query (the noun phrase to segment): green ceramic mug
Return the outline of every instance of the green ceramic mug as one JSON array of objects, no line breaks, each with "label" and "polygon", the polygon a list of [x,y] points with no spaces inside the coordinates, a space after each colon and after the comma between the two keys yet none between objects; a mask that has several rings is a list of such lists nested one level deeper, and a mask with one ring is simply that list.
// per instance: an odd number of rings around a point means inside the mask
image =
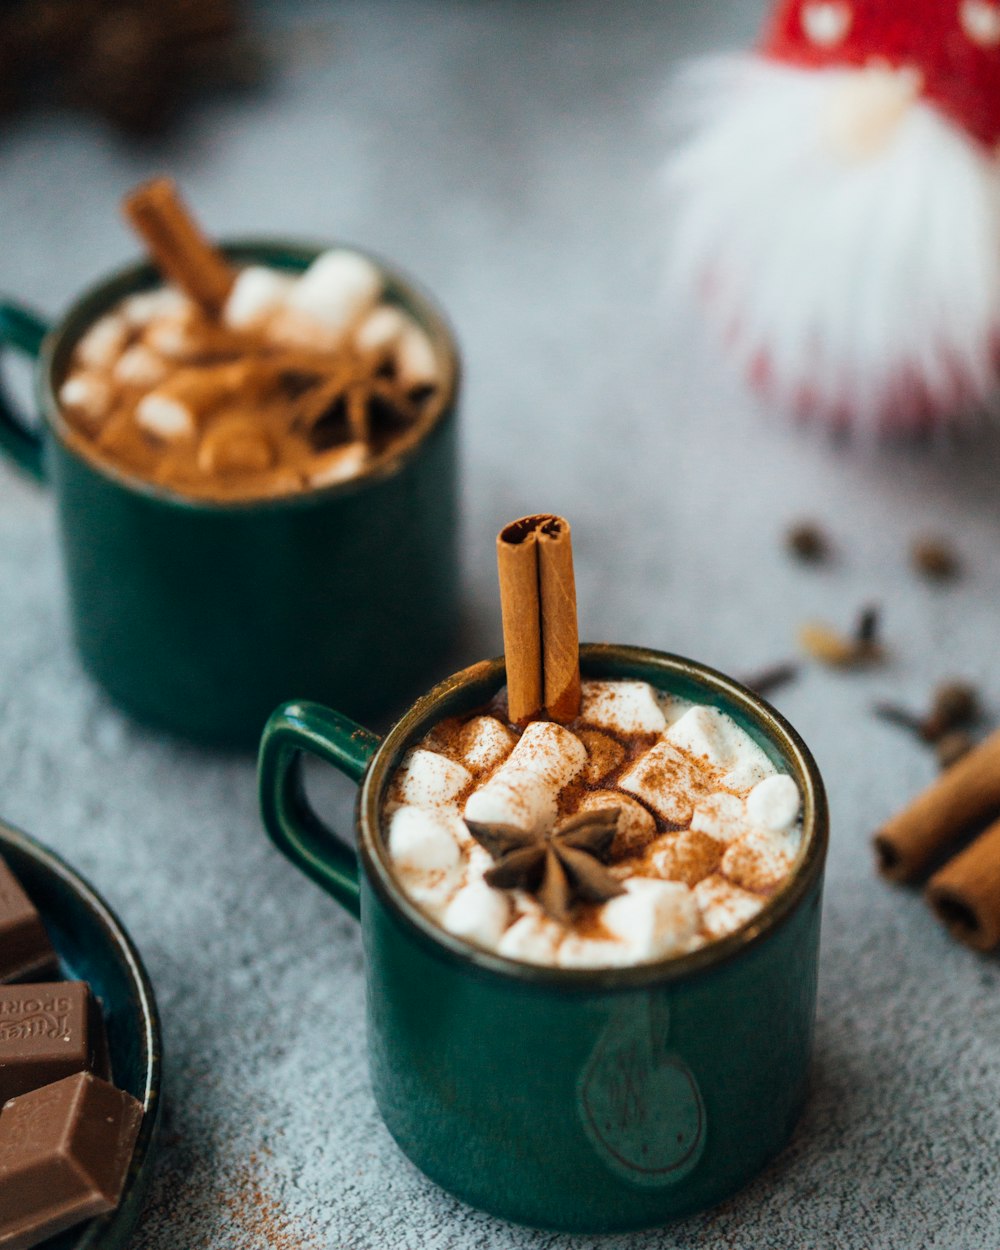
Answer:
[{"label": "green ceramic mug", "polygon": [[[0,343],[37,358],[36,393],[42,421],[37,427],[21,419],[0,396],[0,448],[31,474],[50,483],[56,498],[74,634],[85,667],[123,707],[147,722],[206,742],[252,745],[274,704],[294,689],[362,715],[376,714],[420,689],[449,646],[457,616],[457,527],[456,404],[460,369],[454,339],[441,314],[410,282],[373,257],[385,275],[387,294],[422,324],[440,356],[445,391],[439,414],[423,438],[349,482],[265,501],[219,503],[185,497],[78,454],[69,444],[56,396],[74,347],[88,325],[124,297],[158,283],[154,270],[146,263],[123,270],[86,292],[53,328],[15,304],[0,303]],[[258,241],[225,245],[228,257],[298,271],[307,267],[321,247]]]},{"label": "green ceramic mug", "polygon": [[[271,716],[262,740],[259,781],[264,824],[278,848],[352,913],[360,916],[366,955],[370,1069],[378,1107],[401,1148],[429,1177],[467,1202],[498,1216],[533,1226],[588,1234],[653,1226],[716,1203],[743,1185],[785,1145],[804,1102],[812,1043],[823,873],[829,822],[823,785],[814,761],[794,730],[761,700],[733,681],[699,664],[662,653],[624,646],[592,645],[580,649],[585,677],[646,680],[657,688],[723,708],[795,779],[803,793],[804,846],[790,883],[742,930],[684,957],[626,969],[572,970],[525,965],[472,947],[437,927],[404,895],[394,879],[381,833],[380,813],[388,782],[404,753],[441,719],[485,705],[505,681],[502,659],[480,663],[447,680],[417,701],[382,740],[326,707],[286,703]],[[304,752],[321,757],[360,783],[357,807],[357,855],[322,825],[304,797],[300,766]]]}]

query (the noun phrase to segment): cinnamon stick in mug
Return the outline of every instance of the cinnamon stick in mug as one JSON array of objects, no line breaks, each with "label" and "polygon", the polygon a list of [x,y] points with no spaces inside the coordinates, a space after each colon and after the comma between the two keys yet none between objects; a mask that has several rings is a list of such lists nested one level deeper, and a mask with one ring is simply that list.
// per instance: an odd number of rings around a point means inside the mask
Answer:
[{"label": "cinnamon stick in mug", "polygon": [[934,912],[956,938],[977,950],[990,951],[1000,946],[1000,820],[998,820],[931,878],[927,888],[927,898]]},{"label": "cinnamon stick in mug", "polygon": [[971,829],[1000,813],[1000,731],[997,731],[947,770],[906,808],[886,823],[873,839],[879,868],[887,878],[898,881],[911,881],[919,878],[950,845]]},{"label": "cinnamon stick in mug", "polygon": [[152,259],[166,280],[172,281],[213,319],[219,316],[235,280],[235,273],[223,256],[208,240],[181,199],[174,182],[170,178],[160,177],[139,186],[126,197],[122,206],[125,217],[144,241]]},{"label": "cinnamon stick in mug", "polygon": [[568,722],[578,714],[580,701],[579,644],[570,526],[564,519],[546,513],[522,518],[507,525],[497,537],[497,547],[510,719],[520,724],[544,713],[555,721]]}]

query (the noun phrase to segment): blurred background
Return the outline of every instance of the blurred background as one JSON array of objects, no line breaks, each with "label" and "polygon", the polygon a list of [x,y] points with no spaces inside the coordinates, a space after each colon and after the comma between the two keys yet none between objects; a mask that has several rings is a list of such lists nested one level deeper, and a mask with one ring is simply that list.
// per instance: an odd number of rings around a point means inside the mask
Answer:
[{"label": "blurred background", "polygon": [[[582,635],[677,650],[739,675],[795,656],[798,626],[816,617],[848,630],[863,604],[879,603],[890,662],[880,669],[842,674],[811,665],[774,700],[809,742],[830,785],[833,819],[814,1100],[792,1147],[758,1183],[723,1208],[654,1238],[619,1238],[619,1246],[982,1245],[992,1236],[1000,1163],[981,1149],[1000,1135],[998,967],[951,942],[917,897],[875,880],[869,833],[935,773],[934,757],[870,711],[881,697],[921,707],[934,683],[955,675],[976,683],[992,716],[1000,705],[996,662],[1000,584],[996,433],[947,445],[856,445],[792,423],[745,393],[688,307],[673,304],[662,280],[671,220],[658,177],[669,143],[663,96],[676,63],[693,54],[747,47],[766,12],[762,0],[542,0],[395,0],[391,3],[164,3],[132,8],[126,30],[99,31],[105,4],[20,2],[2,11],[38,10],[38,28],[0,43],[0,289],[51,316],[137,249],[118,213],[121,194],[145,176],[171,173],[209,232],[353,242],[387,256],[430,289],[450,314],[464,353],[464,633],[452,669],[501,650],[493,539],[504,521],[538,509],[565,514],[573,524]],[[150,736],[114,710],[79,671],[65,631],[52,510],[44,491],[0,463],[0,813],[66,853],[117,905],[149,962],[166,1021],[170,1107],[165,1163],[137,1247],[568,1247],[569,1240],[515,1231],[468,1211],[414,1174],[378,1120],[365,1077],[360,946],[355,929],[265,844],[256,812],[252,759],[204,753]],[[942,534],[961,554],[963,577],[940,587],[913,576],[908,547],[922,533]],[[831,537],[835,558],[813,570],[788,558],[783,535],[801,517],[815,518]],[[43,40],[58,69],[18,82],[31,57],[16,40]],[[324,802],[344,830],[350,823],[350,790],[317,778]]]}]

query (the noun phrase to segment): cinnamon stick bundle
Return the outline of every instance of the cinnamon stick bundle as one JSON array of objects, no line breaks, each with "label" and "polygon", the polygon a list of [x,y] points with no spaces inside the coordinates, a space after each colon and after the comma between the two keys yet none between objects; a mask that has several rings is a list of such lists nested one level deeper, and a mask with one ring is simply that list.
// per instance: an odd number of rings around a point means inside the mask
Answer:
[{"label": "cinnamon stick bundle", "polygon": [[173,181],[161,176],[139,186],[124,199],[122,207],[126,218],[143,240],[153,260],[165,279],[173,282],[199,306],[206,315],[214,319],[219,316],[235,280],[235,273],[223,256],[208,240],[183,202]]},{"label": "cinnamon stick bundle", "polygon": [[522,518],[507,525],[497,536],[497,552],[508,688],[509,717],[514,723],[524,723],[544,713],[552,720],[567,724],[579,713],[581,695],[577,611],[570,526],[565,519],[547,513]]},{"label": "cinnamon stick bundle", "polygon": [[997,731],[947,770],[911,804],[888,822],[873,838],[880,872],[890,879],[903,882],[916,880],[962,835],[1000,813],[1000,731]]},{"label": "cinnamon stick bundle", "polygon": [[1000,945],[1000,820],[998,820],[931,878],[927,888],[927,899],[935,913],[957,939],[980,951],[991,951]]}]

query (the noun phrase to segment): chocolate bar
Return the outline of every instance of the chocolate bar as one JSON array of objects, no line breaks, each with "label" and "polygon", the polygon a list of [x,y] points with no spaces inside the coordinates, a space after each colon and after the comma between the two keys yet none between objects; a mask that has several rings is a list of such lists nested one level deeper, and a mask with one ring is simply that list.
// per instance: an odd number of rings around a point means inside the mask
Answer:
[{"label": "chocolate bar", "polygon": [[0,1106],[10,1099],[79,1072],[90,1071],[102,1077],[109,1076],[107,1046],[101,1014],[85,982],[52,982],[0,987]]},{"label": "chocolate bar", "polygon": [[142,1106],[135,1098],[89,1073],[79,1073],[10,1100],[0,1114],[0,1246],[5,1250],[25,1250],[81,1221],[113,1210],[119,1203],[143,1115]]},{"label": "chocolate bar", "polygon": [[5,863],[0,858],[0,984],[26,980],[39,980],[58,974],[57,958],[38,912],[19,883]]}]

